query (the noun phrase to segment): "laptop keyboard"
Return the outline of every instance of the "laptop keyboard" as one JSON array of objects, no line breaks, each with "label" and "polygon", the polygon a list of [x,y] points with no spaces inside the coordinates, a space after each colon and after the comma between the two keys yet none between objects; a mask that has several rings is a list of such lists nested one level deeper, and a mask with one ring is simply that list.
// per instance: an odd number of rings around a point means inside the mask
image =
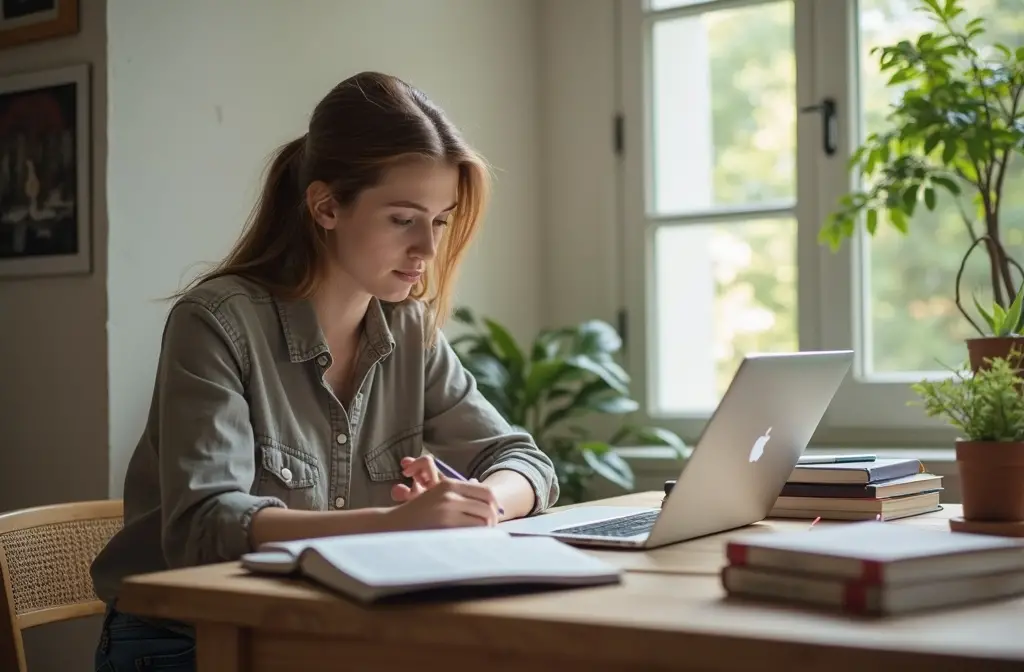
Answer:
[{"label": "laptop keyboard", "polygon": [[642,512],[598,522],[575,526],[556,529],[554,533],[594,536],[617,537],[624,538],[633,536],[650,531],[661,511],[653,510],[648,512]]}]

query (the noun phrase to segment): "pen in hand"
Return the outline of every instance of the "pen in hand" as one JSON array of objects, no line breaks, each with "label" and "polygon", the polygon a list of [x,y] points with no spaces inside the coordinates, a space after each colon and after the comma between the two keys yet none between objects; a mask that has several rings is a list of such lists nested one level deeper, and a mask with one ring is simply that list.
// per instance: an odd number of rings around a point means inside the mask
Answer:
[{"label": "pen in hand", "polygon": [[[433,456],[433,460],[440,471],[449,478],[465,482],[469,480],[443,461],[435,456]],[[499,515],[504,515],[504,510],[499,506],[498,511]]]}]

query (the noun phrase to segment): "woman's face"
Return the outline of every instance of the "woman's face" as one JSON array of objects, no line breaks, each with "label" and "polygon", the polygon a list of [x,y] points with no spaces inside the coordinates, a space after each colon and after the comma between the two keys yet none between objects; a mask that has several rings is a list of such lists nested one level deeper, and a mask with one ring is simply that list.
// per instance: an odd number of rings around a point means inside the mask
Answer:
[{"label": "woman's face", "polygon": [[326,229],[333,230],[334,251],[337,269],[364,291],[384,301],[397,302],[405,299],[436,255],[452,210],[456,203],[459,168],[443,163],[422,161],[398,165],[387,171],[379,184],[363,191],[349,207],[341,207],[331,198],[313,207],[317,222]]}]

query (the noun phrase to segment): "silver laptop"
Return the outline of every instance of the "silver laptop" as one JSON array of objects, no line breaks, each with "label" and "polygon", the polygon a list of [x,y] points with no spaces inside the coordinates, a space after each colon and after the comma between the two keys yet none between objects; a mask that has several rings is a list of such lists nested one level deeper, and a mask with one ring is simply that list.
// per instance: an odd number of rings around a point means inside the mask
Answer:
[{"label": "silver laptop", "polygon": [[660,508],[585,506],[501,523],[499,527],[513,534],[551,536],[573,545],[626,548],[652,548],[748,525],[766,518],[851,366],[853,351],[821,351],[794,353],[749,355],[742,361],[727,390],[678,477],[676,484]]}]

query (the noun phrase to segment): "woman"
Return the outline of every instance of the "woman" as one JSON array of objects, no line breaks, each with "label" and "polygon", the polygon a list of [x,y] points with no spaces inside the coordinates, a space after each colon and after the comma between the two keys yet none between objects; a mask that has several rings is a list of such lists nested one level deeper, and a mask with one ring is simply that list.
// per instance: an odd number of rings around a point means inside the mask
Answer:
[{"label": "woman", "polygon": [[[91,571],[98,595],[110,605],[96,655],[97,670],[194,669],[194,639],[185,625],[137,618],[116,609],[119,581],[132,574],[231,560],[267,541],[376,531],[487,525],[541,511],[558,499],[558,488],[552,464],[528,434],[513,430],[482,396],[439,329],[449,311],[454,274],[483,214],[488,187],[486,166],[424,94],[392,76],[364,72],[340,83],[315,107],[307,134],[284,145],[274,158],[249,225],[227,259],[179,295],[167,318],[148,423],[129,464],[124,487],[125,526],[96,558]],[[441,480],[424,446],[472,481]]]}]

